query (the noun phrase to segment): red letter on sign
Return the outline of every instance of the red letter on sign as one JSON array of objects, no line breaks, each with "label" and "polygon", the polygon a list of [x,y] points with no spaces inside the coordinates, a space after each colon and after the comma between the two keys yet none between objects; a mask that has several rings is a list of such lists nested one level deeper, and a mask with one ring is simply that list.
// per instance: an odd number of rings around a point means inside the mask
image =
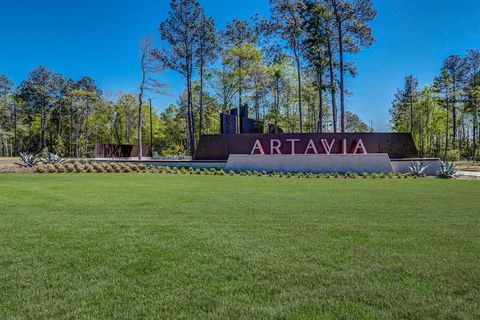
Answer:
[{"label": "red letter on sign", "polygon": [[367,154],[367,151],[363,143],[362,139],[359,139],[356,144],[353,150],[353,153],[356,154],[358,153],[359,149],[361,149],[361,154]]},{"label": "red letter on sign", "polygon": [[253,148],[251,152],[251,155],[257,154],[254,152],[259,151],[260,156],[261,155],[265,155],[263,148],[259,140],[256,140]]}]

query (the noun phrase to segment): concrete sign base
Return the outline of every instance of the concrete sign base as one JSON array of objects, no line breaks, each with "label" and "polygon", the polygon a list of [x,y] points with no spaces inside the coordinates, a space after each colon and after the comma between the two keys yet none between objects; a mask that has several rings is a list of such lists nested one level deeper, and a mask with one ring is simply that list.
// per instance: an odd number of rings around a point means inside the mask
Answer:
[{"label": "concrete sign base", "polygon": [[410,173],[409,166],[413,163],[417,161],[423,163],[423,165],[427,167],[424,172],[427,176],[435,176],[440,169],[440,165],[441,163],[440,159],[430,159],[414,158],[408,159],[391,159],[390,161],[395,172],[402,173]]},{"label": "concrete sign base", "polygon": [[289,172],[332,173],[336,172],[345,173],[349,172],[364,173],[385,173],[394,172],[388,154],[384,153],[378,153],[374,154],[343,154],[317,155],[313,154],[301,155],[255,155],[231,154],[229,157],[225,167],[226,171],[232,170],[237,171],[265,171],[270,172],[274,171],[283,172]]}]

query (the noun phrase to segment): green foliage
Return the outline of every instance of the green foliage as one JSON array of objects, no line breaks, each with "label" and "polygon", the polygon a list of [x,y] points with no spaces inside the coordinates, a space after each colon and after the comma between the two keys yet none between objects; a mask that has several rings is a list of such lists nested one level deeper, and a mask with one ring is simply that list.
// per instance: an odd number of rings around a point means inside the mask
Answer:
[{"label": "green foliage", "polygon": [[461,155],[461,154],[460,150],[456,149],[452,149],[454,150],[448,150],[447,152],[446,161],[460,161]]},{"label": "green foliage", "polygon": [[56,137],[52,147],[53,152],[58,155],[63,156],[61,155],[65,155],[66,151],[66,150],[63,139],[61,135],[60,135]]}]

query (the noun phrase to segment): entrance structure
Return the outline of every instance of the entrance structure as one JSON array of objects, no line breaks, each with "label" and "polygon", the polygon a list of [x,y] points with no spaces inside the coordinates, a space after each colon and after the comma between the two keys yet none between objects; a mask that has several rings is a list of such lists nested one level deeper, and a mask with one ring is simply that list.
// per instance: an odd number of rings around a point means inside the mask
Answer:
[{"label": "entrance structure", "polygon": [[[239,171],[244,170],[310,172],[319,173],[348,172],[368,173],[409,172],[408,166],[414,161],[423,161],[428,167],[425,174],[434,175],[438,171],[440,163],[439,159],[419,159],[417,150],[412,137],[409,133],[263,133],[263,123],[248,118],[248,107],[244,106],[240,111],[240,119],[237,112],[221,113],[221,134],[205,135],[201,136],[193,161],[227,161],[225,169]],[[279,128],[275,126],[277,132]]]}]

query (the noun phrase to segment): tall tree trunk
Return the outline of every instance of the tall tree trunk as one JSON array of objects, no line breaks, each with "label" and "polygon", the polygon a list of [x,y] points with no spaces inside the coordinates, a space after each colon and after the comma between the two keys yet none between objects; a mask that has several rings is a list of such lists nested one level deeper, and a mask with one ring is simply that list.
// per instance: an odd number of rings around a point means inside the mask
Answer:
[{"label": "tall tree trunk", "polygon": [[121,137],[120,138],[119,128],[120,122],[118,118],[119,117],[118,113],[117,113],[114,125],[114,132],[117,142],[117,144],[122,144]]},{"label": "tall tree trunk", "polygon": [[17,131],[17,110],[16,103],[17,102],[13,101],[13,118],[14,136],[14,154],[15,156],[18,155],[18,150]]},{"label": "tall tree trunk", "polygon": [[150,98],[149,101],[149,112],[150,136],[150,156],[153,157],[153,126],[152,109],[152,103]]},{"label": "tall tree trunk", "polygon": [[456,148],[457,146],[457,125],[456,106],[456,80],[454,76],[453,81],[453,94],[452,101],[453,105],[452,110],[452,121],[453,123],[452,128],[453,132],[452,136],[453,148]]},{"label": "tall tree trunk", "polygon": [[413,124],[414,126],[413,121],[413,99],[411,95],[411,93],[409,98],[410,110],[410,134],[413,134]]},{"label": "tall tree trunk", "polygon": [[195,128],[193,111],[192,92],[192,59],[191,56],[188,60],[187,83],[187,102],[189,129],[189,135],[190,155],[193,156],[195,152],[196,148],[195,133]]},{"label": "tall tree trunk", "polygon": [[89,152],[90,140],[89,142],[90,131],[89,122],[90,104],[88,100],[87,99],[86,106],[85,125],[86,129],[85,130],[85,137],[86,149],[87,153]]},{"label": "tall tree trunk", "polygon": [[338,30],[339,53],[339,58],[340,80],[340,103],[341,111],[340,109],[341,115],[341,133],[345,132],[345,110],[344,77],[344,70],[343,43],[343,39],[341,21],[339,21],[337,26]]},{"label": "tall tree trunk", "polygon": [[447,158],[448,147],[449,137],[449,132],[448,134],[449,126],[449,107],[448,96],[447,94],[446,116],[446,125],[445,142],[445,151],[444,155],[446,161]]},{"label": "tall tree trunk", "polygon": [[318,72],[317,70],[318,88],[319,110],[318,117],[318,123],[317,132],[322,132],[323,130],[323,81],[322,70],[319,70]]},{"label": "tall tree trunk", "polygon": [[57,139],[61,136],[62,126],[62,114],[61,107],[59,107],[57,113],[57,118],[58,116],[57,123],[56,133],[57,135]]},{"label": "tall tree trunk", "polygon": [[46,149],[46,135],[45,137],[46,129],[46,106],[43,106],[41,112],[41,146],[42,152],[45,147]]},{"label": "tall tree trunk", "polygon": [[336,133],[337,131],[337,117],[336,96],[336,90],[334,74],[333,59],[333,54],[330,41],[328,41],[327,44],[328,53],[329,57],[329,64],[330,86],[331,98],[332,112],[332,116],[333,132]]},{"label": "tall tree trunk", "polygon": [[140,90],[138,105],[138,113],[137,134],[138,148],[139,152],[138,159],[141,160],[143,155],[142,136],[142,114],[143,94],[143,84]]},{"label": "tall tree trunk", "polygon": [[297,72],[298,92],[298,98],[299,118],[299,125],[300,133],[303,133],[303,124],[302,103],[302,90],[301,71],[300,60],[297,45],[295,40],[294,51],[294,53],[296,65]]},{"label": "tall tree trunk", "polygon": [[69,153],[70,157],[74,157],[73,142],[73,137],[74,121],[73,108],[73,104],[71,104],[70,107],[70,123],[69,142]]},{"label": "tall tree trunk", "polygon": [[280,95],[279,88],[279,80],[280,82],[279,76],[276,76],[275,79],[275,112],[274,125],[277,126],[278,126],[279,104],[279,93]]},{"label": "tall tree trunk", "polygon": [[475,164],[476,160],[477,142],[477,131],[478,121],[477,106],[475,102],[474,108],[473,127],[473,161]]},{"label": "tall tree trunk", "polygon": [[204,115],[203,98],[203,76],[204,68],[203,63],[204,65],[203,59],[203,55],[200,59],[200,88],[199,107],[199,136],[201,136],[203,132],[203,119]]},{"label": "tall tree trunk", "polygon": [[259,93],[258,84],[256,85],[255,94],[255,107],[254,105],[255,111],[255,117],[258,122],[260,116],[259,109]]},{"label": "tall tree trunk", "polygon": [[239,96],[238,111],[238,115],[237,115],[238,117],[240,112],[240,108],[242,105],[242,98],[243,80],[242,71],[243,63],[241,58],[239,57],[238,61],[239,75]]}]

